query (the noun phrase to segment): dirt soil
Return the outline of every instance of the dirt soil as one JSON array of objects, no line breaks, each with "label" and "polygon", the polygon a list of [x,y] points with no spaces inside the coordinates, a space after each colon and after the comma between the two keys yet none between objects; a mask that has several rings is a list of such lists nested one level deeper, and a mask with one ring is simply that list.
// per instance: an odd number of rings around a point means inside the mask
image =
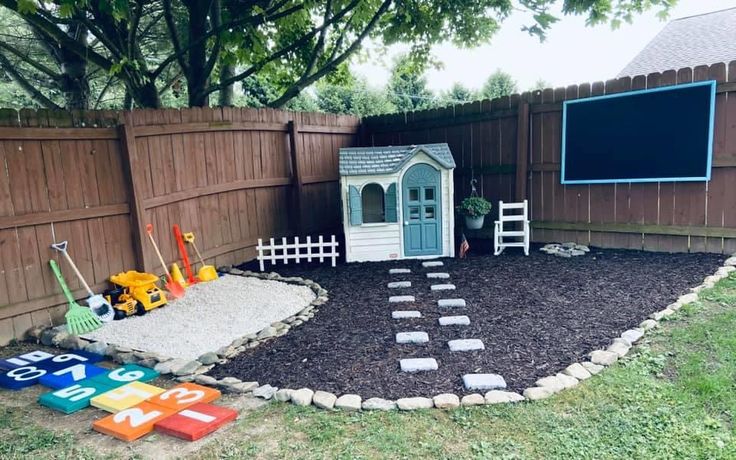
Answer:
[{"label": "dirt soil", "polygon": [[[585,256],[565,259],[543,254],[535,248],[528,258],[513,250],[498,257],[471,253],[469,259],[444,259],[444,267],[428,269],[415,260],[343,264],[334,269],[327,264],[278,267],[278,272],[286,276],[302,276],[317,281],[329,291],[330,301],[308,322],[285,335],[242,354],[211,371],[214,377],[232,376],[285,388],[307,387],[342,394],[355,392],[364,398],[377,397],[392,398],[433,395],[445,392],[466,394],[461,377],[467,373],[501,373],[511,390],[521,391],[540,378],[557,372],[574,362],[583,360],[590,351],[605,347],[624,330],[635,327],[650,314],[665,307],[716,270],[725,257],[709,254],[669,254],[622,250],[597,250]],[[441,315],[437,299],[463,297],[468,307],[450,312],[470,316],[470,326],[440,327],[437,320]],[[400,372],[399,359],[414,357],[434,357],[439,363],[438,371],[409,374]],[[461,338],[482,339],[486,350],[460,353],[450,352],[446,341]],[[430,343],[421,345],[396,345],[395,333],[404,331],[427,331]],[[391,311],[403,309],[420,310],[423,318],[411,320],[392,320]],[[415,295],[415,304],[389,304],[389,295]],[[458,290],[430,292],[430,284],[453,282]],[[428,280],[427,271],[448,271],[451,280]],[[388,281],[412,281],[411,289],[387,289]],[[388,275],[389,268],[411,268],[410,275]]]}]

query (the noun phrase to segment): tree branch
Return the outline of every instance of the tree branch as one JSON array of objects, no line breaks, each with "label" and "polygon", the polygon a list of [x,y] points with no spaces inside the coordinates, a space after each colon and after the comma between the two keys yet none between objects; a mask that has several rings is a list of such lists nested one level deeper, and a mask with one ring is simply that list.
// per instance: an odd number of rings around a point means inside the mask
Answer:
[{"label": "tree branch", "polygon": [[[188,65],[184,58],[185,52],[182,50],[171,7],[171,0],[163,0],[162,2],[165,21],[168,29],[174,51],[174,55],[173,57],[177,62],[186,75],[188,72]],[[171,56],[158,66],[153,73],[155,79],[160,73],[171,61],[172,56]]]},{"label": "tree branch", "polygon": [[5,50],[13,54],[18,57],[24,62],[28,64],[37,70],[49,76],[54,79],[60,79],[61,75],[52,69],[37,61],[8,44],[0,41],[0,48]]},{"label": "tree branch", "polygon": [[253,26],[261,25],[269,21],[274,21],[280,19],[296,12],[304,8],[303,4],[297,5],[279,13],[274,13],[280,8],[288,2],[288,0],[281,0],[269,10],[259,15],[249,17],[227,23],[218,28],[213,29],[188,45],[187,48],[183,49],[168,57],[153,71],[152,76],[156,77],[170,64],[174,61],[178,61],[183,60],[184,55],[192,48],[200,44],[214,35],[234,27],[243,26],[249,24]]},{"label": "tree branch", "polygon": [[25,79],[14,67],[4,54],[0,53],[0,65],[11,80],[12,80],[35,100],[43,106],[49,109],[61,110],[61,107],[42,94],[36,87]]},{"label": "tree branch", "polygon": [[288,46],[276,52],[267,58],[260,61],[244,71],[230,78],[220,81],[219,84],[212,86],[206,90],[206,94],[210,94],[238,81],[242,80],[257,72],[269,63],[281,58],[305,44],[324,29],[335,23],[341,19],[350,11],[356,7],[360,0],[353,0],[348,6],[333,16],[331,20],[312,30]]},{"label": "tree branch", "polygon": [[[67,36],[65,32],[54,23],[43,18],[39,15],[35,14],[28,14],[26,15],[20,15],[28,22],[37,27],[55,40],[61,46],[65,47],[95,65],[108,70],[112,67],[113,63],[104,56],[75,41]],[[17,0],[0,0],[0,5],[17,12]]]},{"label": "tree branch", "polygon": [[321,69],[310,76],[305,75],[289,88],[278,98],[267,105],[271,107],[280,107],[298,94],[303,89],[318,80],[331,71],[343,62],[358,49],[363,41],[375,26],[380,18],[388,9],[393,0],[385,0],[381,5],[364,29],[356,38],[352,44],[338,57],[324,65]]}]

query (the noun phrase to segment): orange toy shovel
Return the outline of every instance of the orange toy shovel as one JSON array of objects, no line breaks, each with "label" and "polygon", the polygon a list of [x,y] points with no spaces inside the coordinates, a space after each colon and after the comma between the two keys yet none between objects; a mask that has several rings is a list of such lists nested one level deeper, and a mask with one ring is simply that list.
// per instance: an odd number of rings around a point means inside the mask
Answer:
[{"label": "orange toy shovel", "polygon": [[146,230],[149,236],[151,242],[154,248],[162,266],[167,274],[167,282],[165,286],[167,290],[172,296],[176,298],[180,298],[184,296],[184,289],[178,282],[174,281],[167,267],[156,243],[153,237],[153,228],[152,224],[146,224]]}]

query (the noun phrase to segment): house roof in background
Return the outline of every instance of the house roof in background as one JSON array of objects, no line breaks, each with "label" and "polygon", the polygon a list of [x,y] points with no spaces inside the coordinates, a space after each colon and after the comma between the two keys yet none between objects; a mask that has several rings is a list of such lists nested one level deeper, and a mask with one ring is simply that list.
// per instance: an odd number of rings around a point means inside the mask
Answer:
[{"label": "house roof in background", "polygon": [[426,144],[403,146],[344,148],[339,149],[339,170],[341,176],[368,175],[388,174],[397,172],[417,153],[424,152],[444,167],[448,169],[454,169],[456,165],[451,152],[447,143],[439,143],[435,144]]},{"label": "house roof in background", "polygon": [[736,60],[736,7],[709,13],[676,19],[669,22],[659,34],[647,44],[645,48],[619,73],[618,77],[641,75],[686,67],[692,67]]}]

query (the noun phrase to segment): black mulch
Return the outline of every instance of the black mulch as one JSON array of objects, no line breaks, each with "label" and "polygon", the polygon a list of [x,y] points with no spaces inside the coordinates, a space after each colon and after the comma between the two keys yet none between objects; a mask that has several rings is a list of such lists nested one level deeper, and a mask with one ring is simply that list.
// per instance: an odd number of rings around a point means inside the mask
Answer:
[{"label": "black mulch", "polygon": [[[282,337],[242,354],[210,372],[215,377],[233,376],[285,388],[310,387],[340,394],[357,393],[364,398],[377,397],[394,398],[450,392],[465,394],[461,378],[466,373],[499,373],[505,378],[511,390],[519,391],[533,384],[538,378],[558,372],[573,362],[583,360],[589,351],[606,346],[623,331],[636,326],[650,314],[663,308],[715,270],[723,260],[722,256],[705,254],[668,254],[621,250],[594,250],[589,255],[570,259],[557,258],[534,250],[527,258],[512,249],[498,257],[474,254],[464,260],[443,259],[444,267],[428,270],[415,260],[339,265],[335,270],[328,265],[278,266],[279,273],[288,276],[302,276],[317,281],[329,291],[330,300],[313,319]],[[437,320],[441,315],[435,300],[459,296],[467,300],[468,307],[453,312],[470,316],[471,326],[439,327]],[[439,363],[439,371],[410,374],[399,372],[399,358],[434,357]],[[449,272],[457,291],[431,292],[426,273],[433,270]],[[446,341],[459,338],[479,338],[487,349],[478,352],[450,353]],[[411,330],[427,331],[431,341],[426,345],[397,345],[394,333]],[[390,313],[395,309],[415,309],[422,311],[423,318],[412,320],[393,320]],[[411,293],[418,300],[413,304],[388,304],[388,296]],[[387,281],[411,280],[412,288],[387,290]],[[411,267],[411,275],[388,275],[391,267]]]}]

